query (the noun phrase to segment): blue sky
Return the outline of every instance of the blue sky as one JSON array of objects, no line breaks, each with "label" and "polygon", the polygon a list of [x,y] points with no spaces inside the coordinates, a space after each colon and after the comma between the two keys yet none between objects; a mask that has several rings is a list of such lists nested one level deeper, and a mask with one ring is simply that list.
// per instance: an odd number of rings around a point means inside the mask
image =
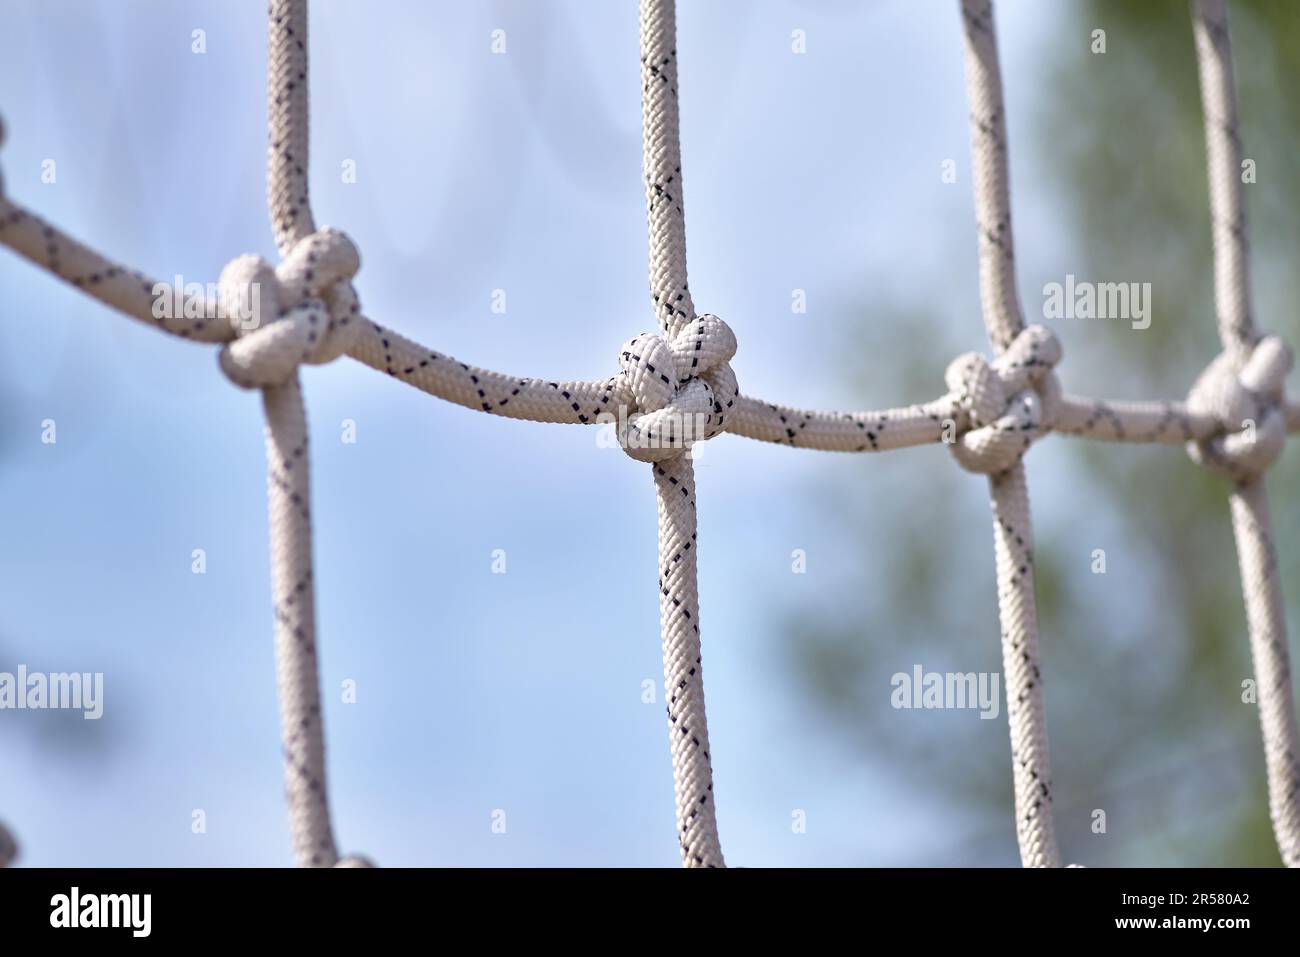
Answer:
[{"label": "blue sky", "polygon": [[[312,435],[318,601],[331,792],[339,846],[387,864],[677,864],[663,704],[642,704],[642,681],[660,678],[653,488],[646,468],[596,444],[595,431],[489,418],[430,398],[347,360],[303,372]],[[0,817],[15,828],[30,865],[288,865],[273,665],[260,404],[219,375],[214,348],[173,340],[117,315],[7,253],[0,253],[0,489],[0,669],[103,671],[106,715],[98,723],[51,713],[0,716]],[[635,3],[314,3],[312,14],[312,182],[317,221],[345,229],[363,252],[357,288],[367,315],[442,352],[507,373],[562,379],[612,375],[619,344],[654,324],[647,292]],[[982,348],[959,16],[955,3],[751,3],[683,3],[679,47],[690,273],[698,308],[726,317],[741,341],[734,366],[744,393],[807,407],[862,409],[932,398],[955,352]],[[93,246],[158,277],[214,282],[224,263],[245,251],[274,256],[264,202],[265,28],[262,4],[3,1],[0,106],[9,134],[0,156],[8,194]],[[725,436],[711,443],[699,466],[702,628],[721,835],[730,863],[760,865],[937,862],[962,828],[941,802],[845,744],[792,679],[782,647],[785,609],[837,599],[835,532],[812,494],[823,480],[859,484],[866,499],[891,488],[921,514],[926,476],[956,470],[936,449],[865,459],[792,451]],[[1024,290],[1066,251],[1029,137],[1045,43],[1064,43],[1049,6],[1006,2],[999,9]],[[930,302],[941,290],[943,329],[929,370],[898,370],[888,352],[908,329],[872,329],[870,309]],[[982,483],[953,481],[969,538],[988,548]],[[1036,509],[1050,514],[1067,493],[1037,481]],[[996,623],[988,620],[981,661],[996,660]],[[791,549],[808,552],[808,575],[790,574]],[[806,289],[808,314],[790,313],[792,289]],[[192,549],[207,550],[207,574],[190,573]],[[1058,475],[1061,461],[1045,449],[1033,464]],[[490,32],[506,30],[507,54],[490,53]],[[45,418],[57,421],[58,444],[39,442]],[[939,167],[955,158],[959,182],[943,185]],[[356,420],[357,444],[340,442],[342,420]],[[191,30],[206,30],[206,54],[191,53]],[[493,810],[507,811],[507,834],[490,832]],[[191,833],[192,810],[207,812],[207,834]],[[507,574],[491,574],[493,550],[506,550]],[[807,54],[790,52],[793,29],[806,31]],[[357,681],[357,704],[340,702],[344,680]],[[506,314],[490,311],[492,290],[506,290]],[[791,833],[793,811],[807,812],[807,834]],[[43,160],[56,160],[57,182],[40,182]],[[899,393],[904,374],[932,387]],[[357,183],[342,183],[344,161],[356,161]],[[1004,717],[980,732],[1005,738]]]}]

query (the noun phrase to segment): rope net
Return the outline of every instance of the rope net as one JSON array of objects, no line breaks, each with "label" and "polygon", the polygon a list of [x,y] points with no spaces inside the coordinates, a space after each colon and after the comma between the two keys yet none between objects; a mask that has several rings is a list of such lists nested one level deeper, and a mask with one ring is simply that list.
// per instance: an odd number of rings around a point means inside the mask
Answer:
[{"label": "rope net", "polygon": [[[1038,438],[1053,432],[1111,441],[1184,444],[1192,460],[1226,478],[1258,697],[1271,821],[1282,861],[1300,867],[1300,744],[1290,676],[1284,609],[1264,478],[1292,431],[1300,431],[1300,404],[1284,395],[1292,352],[1281,339],[1258,331],[1251,311],[1248,246],[1231,50],[1223,0],[1192,0],[1192,16],[1205,126],[1214,255],[1215,305],[1222,348],[1182,401],[1114,402],[1063,393],[1055,373],[1063,351],[1050,329],[1026,324],[1016,290],[1005,113],[991,0],[962,0],[982,312],[994,358],[967,353],[947,367],[944,394],[930,402],[876,411],[824,412],[771,404],[740,393],[732,366],[737,337],[720,317],[696,313],[687,277],[674,0],[640,0],[643,155],[649,231],[649,286],[658,329],[623,344],[616,374],[605,380],[562,382],[516,377],[474,367],[407,339],[364,316],[353,282],[361,256],[344,232],[315,225],[308,184],[309,89],[307,0],[271,0],[269,7],[267,200],[280,263],[242,255],[222,270],[217,295],[197,316],[157,317],[155,300],[180,291],[113,262],[16,204],[0,190],[0,243],[119,312],[178,337],[220,345],[219,367],[237,387],[260,390],[266,426],[269,533],[285,781],[295,858],[303,866],[368,866],[367,859],[338,854],[329,809],[317,658],[308,433],[298,367],[348,356],[442,400],[494,415],[551,423],[613,424],[628,456],[649,465],[657,496],[662,649],[679,842],[685,866],[724,866],[715,810],[703,681],[697,570],[696,487],[690,449],[723,431],[777,444],[839,452],[875,452],[945,441],[960,467],[987,477],[990,493],[1018,845],[1025,866],[1059,866],[1035,604],[1033,535],[1023,455]],[[15,857],[16,844],[0,827],[0,866]]]}]

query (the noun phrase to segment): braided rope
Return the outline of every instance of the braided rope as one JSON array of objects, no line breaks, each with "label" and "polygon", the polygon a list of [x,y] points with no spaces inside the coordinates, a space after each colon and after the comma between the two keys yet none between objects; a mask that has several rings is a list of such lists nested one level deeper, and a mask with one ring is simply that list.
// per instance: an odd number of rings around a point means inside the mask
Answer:
[{"label": "braided rope", "polygon": [[674,0],[641,0],[639,17],[642,96],[643,159],[649,230],[650,287],[660,329],[671,338],[696,315],[688,285],[679,126],[675,8]]},{"label": "braided rope", "polygon": [[[433,350],[362,315],[361,331],[346,353],[359,362],[441,400],[492,415],[546,423],[597,425],[602,414],[612,414],[615,379],[558,381],[510,375],[478,367]],[[206,315],[190,318],[154,317],[155,289],[170,297],[170,286],[114,262],[0,194],[0,243],[39,267],[126,316],[183,339],[216,343],[228,342],[236,336],[227,322],[218,322],[215,302]],[[941,442],[946,424],[958,415],[957,395],[948,393],[936,399],[906,407],[850,412],[811,410],[770,403],[750,396],[737,395],[726,432],[759,441],[821,451],[846,452],[888,451]],[[1180,444],[1214,437],[1220,427],[1214,415],[1189,410],[1185,401],[1101,400],[1067,394],[1062,395],[1052,432],[1099,440]],[[1288,433],[1300,432],[1300,400],[1286,399],[1285,416]]]},{"label": "braided rope", "polygon": [[[724,866],[717,826],[702,671],[697,580],[697,534],[694,469],[689,457],[680,453],[652,466],[658,503],[661,632],[678,830],[685,866]],[[651,293],[660,330],[674,342],[697,321],[688,286],[679,137],[675,0],[640,0],[640,34],[644,166],[649,232],[649,273]],[[724,420],[736,393],[735,380],[726,362],[736,350],[733,336],[721,361],[729,381],[731,402],[705,386],[708,402]],[[680,375],[682,361],[670,362]]]},{"label": "braided rope", "polygon": [[[307,8],[306,0],[272,0],[268,12],[268,203],[276,244],[285,261],[277,272],[248,256],[231,263],[222,275],[221,294],[243,299],[243,290],[257,286],[264,296],[272,289],[281,314],[221,350],[221,368],[236,385],[261,388],[266,431],[269,535],[273,587],[276,661],[286,793],[294,852],[300,866],[334,866],[338,861],[328,803],[315,615],[308,428],[297,363],[308,359],[308,340],[324,341],[320,301],[323,288],[303,289],[302,276],[312,274],[318,253],[307,189],[308,141]],[[351,268],[330,270],[329,285],[354,275],[359,262],[354,248]]]},{"label": "braided rope", "polygon": [[1241,178],[1242,148],[1238,130],[1237,107],[1226,12],[1223,0],[1195,0],[1192,7],[1194,36],[1206,139],[1206,149],[1213,247],[1215,305],[1219,331],[1225,349],[1236,351],[1249,349],[1257,336],[1252,315],[1249,278],[1247,227]]},{"label": "braided rope", "polygon": [[[700,659],[693,442],[725,431],[792,447],[867,453],[948,440],[959,465],[989,476],[1018,837],[1025,865],[1058,866],[1034,601],[1032,531],[1022,456],[1035,439],[1052,432],[1112,441],[1186,443],[1192,458],[1236,482],[1230,500],[1259,696],[1271,815],[1284,862],[1300,866],[1300,745],[1291,690],[1283,606],[1263,478],[1289,432],[1300,431],[1300,403],[1283,394],[1291,352],[1278,338],[1257,334],[1250,311],[1246,231],[1229,41],[1222,0],[1194,0],[1193,17],[1204,107],[1215,256],[1216,310],[1224,349],[1183,401],[1113,402],[1062,394],[1054,373],[1061,347],[1047,329],[1025,326],[1016,294],[1004,111],[991,0],[963,0],[982,308],[995,359],[964,355],[950,365],[942,397],[908,407],[849,413],[800,410],[740,395],[730,366],[736,337],[718,317],[696,315],[687,283],[673,0],[641,0],[644,165],[649,233],[650,288],[660,333],[638,336],[623,346],[616,375],[602,380],[559,382],[503,375],[436,353],[362,316],[351,281],[360,263],[354,246],[338,231],[316,228],[308,193],[307,0],[272,0],[268,15],[268,206],[282,261],[276,268],[254,257],[238,257],[223,271],[220,296],[193,316],[157,315],[154,304],[174,290],[100,255],[6,198],[0,178],[0,243],[117,311],[181,338],[221,344],[220,368],[238,386],[260,389],[267,425],[268,501],[282,726],[292,838],[300,865],[371,866],[365,858],[338,859],[328,812],[315,637],[307,426],[296,366],[347,355],[438,398],[490,414],[554,423],[595,424],[618,420],[620,444],[636,459],[651,462],[658,501],[661,626],[680,842],[686,865],[721,866]],[[255,302],[254,288],[271,294],[252,325],[228,318]],[[0,829],[0,866],[13,856],[15,841]],[[698,418],[694,434],[678,426]]]},{"label": "braided rope", "polygon": [[[1249,248],[1241,172],[1241,149],[1228,27],[1224,0],[1194,0],[1193,21],[1205,127],[1215,270],[1215,302],[1223,353],[1193,388],[1188,404],[1202,405],[1219,419],[1222,437],[1188,445],[1192,458],[1232,478],[1235,484],[1229,499],[1256,683],[1267,776],[1270,815],[1281,858],[1287,866],[1300,867],[1300,740],[1293,697],[1283,599],[1263,475],[1282,449],[1289,415],[1283,406],[1284,379],[1291,366],[1291,351],[1275,336],[1258,337],[1251,311],[1248,262]],[[1247,419],[1254,427],[1242,429]]]},{"label": "braided rope", "polygon": [[[1024,866],[1060,866],[1055,832],[1042,676],[1039,664],[1031,518],[1021,449],[1013,456],[958,458],[964,466],[988,473],[994,519],[996,574],[1008,723],[1010,732],[1017,839]],[[970,110],[973,180],[979,241],[979,272],[983,315],[990,339],[999,355],[1014,349],[1025,326],[1015,286],[1004,105],[991,0],[963,0],[966,80]],[[1025,448],[1039,428],[1051,428],[1037,405],[1042,385],[1035,385],[1011,399],[1027,409],[1035,427],[1024,436]]]},{"label": "braided rope", "polygon": [[277,247],[283,256],[298,241],[316,231],[309,196],[309,123],[308,12],[306,0],[271,0],[269,8],[267,83],[268,107],[268,155],[267,202]]}]

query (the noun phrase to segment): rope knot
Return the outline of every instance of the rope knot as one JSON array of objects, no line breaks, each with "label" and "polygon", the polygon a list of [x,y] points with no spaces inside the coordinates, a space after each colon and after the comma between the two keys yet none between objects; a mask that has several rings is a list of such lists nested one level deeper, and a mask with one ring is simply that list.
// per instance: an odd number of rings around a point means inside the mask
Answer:
[{"label": "rope knot", "polygon": [[1293,356],[1290,348],[1279,336],[1267,335],[1258,340],[1243,361],[1239,354],[1224,352],[1215,357],[1193,384],[1187,399],[1188,413],[1212,417],[1219,424],[1216,433],[1208,438],[1187,443],[1188,454],[1194,461],[1216,473],[1237,481],[1243,481],[1259,476],[1276,460],[1286,441],[1287,430],[1283,406],[1285,379],[1292,366]]},{"label": "rope knot", "polygon": [[737,398],[738,386],[729,362],[737,350],[736,337],[728,325],[716,316],[704,314],[690,321],[669,341],[656,334],[644,333],[624,343],[619,356],[620,371],[615,381],[614,399],[619,408],[617,431],[620,446],[636,461],[659,462],[680,454],[696,442],[710,438],[725,430],[727,417]]},{"label": "rope knot", "polygon": [[343,232],[325,227],[298,241],[276,268],[257,255],[243,255],[230,262],[221,273],[218,292],[222,314],[228,316],[237,337],[222,348],[219,366],[231,381],[244,388],[267,388],[287,383],[301,363],[325,364],[349,350],[361,328],[359,303],[351,281],[360,267],[359,251]]},{"label": "rope knot", "polygon": [[990,362],[978,353],[967,353],[954,360],[945,371],[945,383],[956,404],[958,432],[949,448],[960,465],[969,471],[990,475],[1003,472],[1017,462],[1034,440],[1050,431],[1059,409],[1060,387],[1053,370],[1063,355],[1060,343],[1051,331],[1040,325],[1030,325],[1017,335],[1005,352]]}]

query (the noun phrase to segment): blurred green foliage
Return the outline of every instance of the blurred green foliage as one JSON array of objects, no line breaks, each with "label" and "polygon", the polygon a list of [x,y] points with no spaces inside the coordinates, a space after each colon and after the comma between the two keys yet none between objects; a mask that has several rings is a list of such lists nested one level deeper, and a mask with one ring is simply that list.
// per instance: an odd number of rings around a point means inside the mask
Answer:
[{"label": "blurred green foliage", "polygon": [[[1192,466],[1179,447],[1147,448],[1052,438],[1056,467],[1044,474],[1041,449],[1027,458],[1037,531],[1037,592],[1058,828],[1065,860],[1095,865],[1279,865],[1269,823],[1257,711],[1240,700],[1250,660],[1224,483]],[[1052,178],[1065,239],[1060,260],[1036,264],[1048,274],[1026,275],[1024,252],[1036,239],[1018,228],[1021,296],[1033,322],[1042,282],[1065,277],[1152,282],[1154,323],[1142,333],[1116,322],[1055,323],[1067,354],[1058,374],[1070,392],[1109,398],[1179,398],[1217,350],[1203,126],[1189,10],[1183,0],[1097,0],[1054,6],[1032,113],[1009,113],[1010,125],[1026,124]],[[852,745],[919,794],[948,808],[937,845],[918,838],[918,857],[887,863],[1012,864],[1016,862],[1005,711],[992,723],[940,712],[901,715],[888,707],[889,676],[919,661],[932,670],[1000,670],[988,517],[968,514],[972,477],[960,473],[940,450],[918,450],[908,468],[927,471],[910,479],[870,462],[873,499],[887,486],[913,504],[889,509],[860,508],[862,485],[824,490],[849,519],[844,581],[868,575],[843,601],[799,607],[789,623],[789,655],[805,678],[805,687]],[[1230,3],[1243,145],[1257,168],[1257,183],[1246,186],[1256,322],[1300,344],[1300,163],[1300,4],[1281,0]],[[1298,454],[1292,447],[1270,474],[1274,521],[1292,625],[1300,595],[1300,549],[1293,547],[1300,510]],[[912,397],[935,393],[931,345],[932,315],[879,316],[872,321],[914,330],[894,376]],[[1092,576],[1087,559],[1097,541],[1107,544],[1108,574]],[[1093,809],[1107,811],[1106,834],[1092,833]],[[1090,52],[1090,34],[1105,29],[1106,53]],[[1045,515],[1043,499],[1078,505]],[[1009,6],[998,17],[1049,15]],[[1016,155],[1012,154],[1012,201],[1016,214]]]}]

